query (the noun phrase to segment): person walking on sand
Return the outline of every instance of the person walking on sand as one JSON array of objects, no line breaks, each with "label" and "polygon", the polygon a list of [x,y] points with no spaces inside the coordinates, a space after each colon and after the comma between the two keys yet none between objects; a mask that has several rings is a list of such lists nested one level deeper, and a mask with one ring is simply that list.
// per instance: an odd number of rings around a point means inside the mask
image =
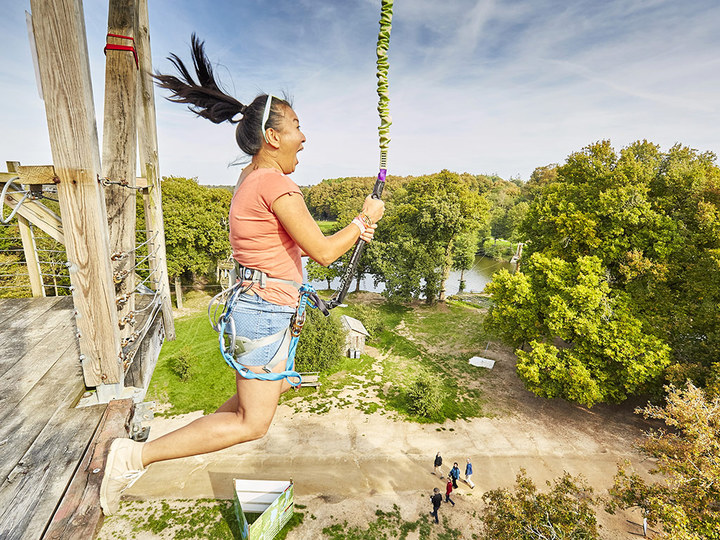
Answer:
[{"label": "person walking on sand", "polygon": [[[171,101],[187,104],[192,112],[217,124],[227,121],[236,124],[235,140],[250,162],[241,172],[231,201],[229,217],[230,243],[238,272],[237,285],[242,286],[230,314],[234,327],[249,346],[239,350],[235,372],[236,392],[213,413],[202,417],[181,428],[149,442],[141,443],[126,439],[116,439],[111,444],[100,489],[100,503],[106,517],[118,511],[121,495],[152,463],[213,452],[263,437],[272,423],[280,395],[291,387],[284,370],[289,353],[289,341],[284,340],[299,301],[302,278],[302,256],[308,256],[326,267],[354,246],[359,238],[369,243],[385,210],[383,201],[368,197],[356,219],[333,235],[325,237],[309,212],[300,189],[289,177],[298,164],[297,156],[306,140],[297,115],[288,100],[262,93],[244,104],[225,92],[213,73],[213,64],[205,54],[203,42],[193,34],[191,39],[192,61],[197,81],[178,56],[170,56],[179,76],[156,74],[159,86],[171,91]],[[183,140],[192,140],[194,133],[186,133]]]},{"label": "person walking on sand", "polygon": [[437,486],[433,491],[433,495],[431,495],[431,501],[433,505],[433,510],[429,513],[434,517],[436,525],[439,523],[438,512],[442,502],[442,496]]},{"label": "person walking on sand", "polygon": [[458,487],[457,482],[460,476],[460,470],[457,462],[454,462],[454,464],[452,468],[449,473],[449,477],[450,479],[451,477],[452,481],[453,488],[457,489]]},{"label": "person walking on sand", "polygon": [[441,469],[442,463],[442,458],[440,453],[439,451],[436,455],[434,462],[434,474],[438,475],[441,480],[444,476]]},{"label": "person walking on sand", "polygon": [[472,464],[470,458],[467,458],[467,462],[465,472],[465,480],[467,484],[472,488],[470,489],[474,489],[475,486],[471,478],[472,478],[473,470]]},{"label": "person walking on sand", "polygon": [[449,476],[446,486],[445,502],[448,503],[452,503],[453,507],[455,505],[454,501],[450,498],[450,494],[451,494],[453,490],[453,485],[452,480]]}]

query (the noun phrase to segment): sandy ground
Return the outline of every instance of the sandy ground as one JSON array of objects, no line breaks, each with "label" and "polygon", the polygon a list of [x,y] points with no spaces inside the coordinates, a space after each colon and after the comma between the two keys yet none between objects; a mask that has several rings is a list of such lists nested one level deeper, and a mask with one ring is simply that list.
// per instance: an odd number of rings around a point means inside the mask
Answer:
[{"label": "sandy ground", "polygon": [[[375,509],[389,510],[397,503],[405,520],[413,520],[430,510],[429,495],[433,487],[444,489],[444,483],[431,472],[435,452],[442,452],[445,472],[456,460],[464,473],[465,458],[471,458],[475,471],[473,491],[461,481],[459,490],[453,494],[457,506],[443,505],[440,512],[468,538],[479,532],[483,490],[513,486],[517,472],[524,467],[538,487],[566,472],[583,474],[599,495],[607,492],[619,461],[630,459],[638,470],[646,473],[652,464],[642,460],[631,445],[649,425],[632,412],[632,405],[595,407],[590,410],[560,401],[540,399],[525,390],[514,372],[514,357],[507,349],[490,350],[483,354],[496,360],[495,368],[480,380],[491,417],[427,425],[394,421],[383,414],[367,415],[353,408],[334,409],[324,414],[297,412],[290,406],[281,405],[267,437],[213,454],[155,464],[127,493],[130,498],[143,500],[162,499],[232,498],[233,478],[292,479],[295,483],[295,502],[306,506],[304,523],[287,535],[290,540],[322,538],[321,528],[346,520],[352,525],[361,525],[375,519]],[[641,531],[638,512],[624,512],[611,516],[597,509],[603,539],[637,538]],[[170,419],[153,419],[150,438],[155,438],[200,416],[200,412]],[[123,520],[108,520],[100,531],[99,539],[122,538]],[[140,533],[135,537],[142,540],[161,537]]]}]

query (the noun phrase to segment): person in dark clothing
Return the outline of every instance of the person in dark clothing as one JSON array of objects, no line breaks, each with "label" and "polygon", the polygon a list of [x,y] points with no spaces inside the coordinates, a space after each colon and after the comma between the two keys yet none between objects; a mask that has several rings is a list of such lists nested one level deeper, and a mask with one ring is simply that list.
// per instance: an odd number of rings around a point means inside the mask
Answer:
[{"label": "person in dark clothing", "polygon": [[439,451],[436,455],[434,462],[434,474],[438,475],[438,473],[441,480],[444,477],[442,473],[441,467],[442,463],[442,458],[440,453]]},{"label": "person in dark clothing", "polygon": [[435,518],[435,523],[439,523],[438,512],[442,502],[442,496],[438,488],[434,488],[433,493],[430,498],[433,505],[433,510],[429,513]]},{"label": "person in dark clothing", "polygon": [[449,476],[452,480],[452,485],[454,489],[458,489],[457,480],[459,479],[460,475],[460,470],[457,462],[455,462],[452,469],[450,470],[449,475]]},{"label": "person in dark clothing", "polygon": [[446,490],[445,503],[450,502],[454,507],[455,505],[454,501],[450,498],[450,495],[453,490],[453,482],[451,478],[448,478],[448,481],[446,486]]}]

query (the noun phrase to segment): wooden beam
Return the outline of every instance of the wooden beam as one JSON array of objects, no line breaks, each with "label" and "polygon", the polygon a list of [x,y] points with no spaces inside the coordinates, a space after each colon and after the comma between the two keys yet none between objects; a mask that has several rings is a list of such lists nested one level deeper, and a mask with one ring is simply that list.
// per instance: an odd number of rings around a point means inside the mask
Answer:
[{"label": "wooden beam", "polygon": [[[38,201],[29,199],[23,202],[16,215],[24,218],[57,241],[64,245],[65,242],[61,218],[51,210]],[[22,191],[17,191],[11,188],[7,192],[3,202],[13,209],[19,203],[22,198]]]},{"label": "wooden beam", "polygon": [[157,233],[156,239],[148,245],[149,252],[156,255],[149,259],[151,271],[156,282],[153,287],[162,297],[162,310],[166,339],[175,340],[175,331],[167,269],[167,262],[162,205],[161,180],[159,174],[159,165],[155,107],[149,29],[147,0],[138,0],[139,10],[139,26],[136,44],[140,61],[139,96],[141,102],[138,108],[138,145],[141,173],[147,180],[147,193],[143,195],[146,224],[149,238]]},{"label": "wooden beam", "polygon": [[[120,253],[124,255],[113,262],[113,274],[124,276],[115,286],[117,295],[127,295],[128,300],[117,309],[121,339],[130,336],[134,328],[124,320],[135,308],[135,297],[132,293],[135,288],[135,255],[136,191],[129,188],[135,186],[137,145],[137,90],[138,68],[132,51],[107,49],[106,55],[105,92],[103,133],[102,176],[112,182],[121,182],[129,186],[110,184],[105,188],[105,200],[107,210],[111,253]],[[111,34],[134,38],[137,34],[138,17],[136,0],[110,0],[108,14],[108,44],[132,46],[134,42],[129,39],[113,37]]]},{"label": "wooden beam", "polygon": [[[22,216],[18,215],[18,225],[24,252],[27,267],[31,284],[31,289],[33,297],[44,297],[45,295],[42,278],[36,247],[35,240],[28,220]],[[6,161],[9,174],[16,174],[21,166],[18,161]],[[0,205],[4,203],[0,200]]]},{"label": "wooden beam", "polygon": [[99,501],[100,488],[110,444],[116,438],[127,438],[129,434],[129,426],[134,410],[133,399],[113,400],[108,404],[97,431],[90,444],[62,500],[41,540],[60,540],[68,538],[95,538],[103,519]]},{"label": "wooden beam", "polygon": [[99,181],[100,161],[82,2],[78,0],[31,0],[34,32],[54,166],[59,179],[58,192],[75,307],[77,313],[78,334],[85,384],[93,387],[102,384],[121,384],[123,380],[123,366],[111,266],[105,202]]},{"label": "wooden beam", "polygon": [[18,224],[30,280],[32,293],[33,297],[44,297],[45,293],[43,283],[39,261],[37,253],[34,235],[30,227],[30,222],[22,216],[18,216]]}]

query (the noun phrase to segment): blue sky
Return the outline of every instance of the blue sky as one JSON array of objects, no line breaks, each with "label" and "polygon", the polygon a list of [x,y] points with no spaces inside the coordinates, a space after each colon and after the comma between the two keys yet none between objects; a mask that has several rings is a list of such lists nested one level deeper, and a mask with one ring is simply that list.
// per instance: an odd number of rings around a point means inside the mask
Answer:
[{"label": "blue sky", "polygon": [[[528,178],[535,167],[565,160],[568,154],[598,140],[610,138],[617,150],[638,139],[649,139],[666,149],[677,142],[704,151],[720,152],[720,3],[714,0],[609,0],[605,1],[509,0],[396,0],[390,48],[390,106],[393,119],[388,167],[390,174],[415,175],[448,170]],[[169,71],[168,52],[188,58],[190,34],[195,31],[203,40],[224,86],[243,103],[261,92],[290,93],[308,140],[293,178],[300,185],[315,184],[324,178],[376,175],[378,164],[375,55],[380,0],[194,0],[150,0],[151,44],[155,69]],[[0,22],[3,38],[0,86],[0,146],[3,160],[17,160],[25,164],[51,163],[43,102],[38,98],[25,21],[30,0],[1,0],[4,16]],[[213,124],[164,99],[161,91],[156,91],[161,175],[197,176],[203,184],[234,184],[241,168],[228,165],[242,156],[234,141],[234,126]],[[84,5],[99,131],[101,135],[107,1],[91,0]]]}]

